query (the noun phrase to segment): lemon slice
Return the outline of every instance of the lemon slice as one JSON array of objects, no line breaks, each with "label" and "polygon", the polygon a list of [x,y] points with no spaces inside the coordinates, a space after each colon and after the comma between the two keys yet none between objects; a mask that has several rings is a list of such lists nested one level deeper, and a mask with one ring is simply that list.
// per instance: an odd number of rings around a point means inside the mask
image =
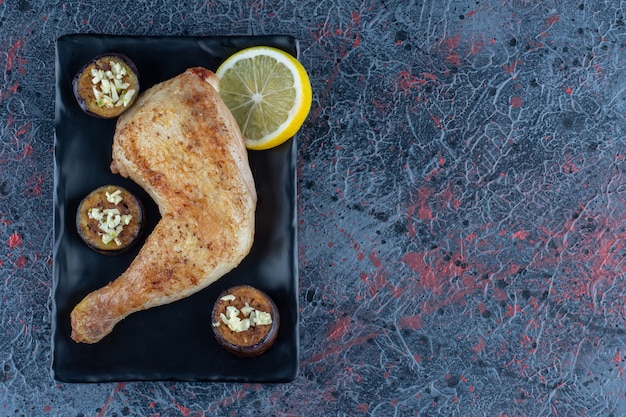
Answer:
[{"label": "lemon slice", "polygon": [[237,121],[245,140],[247,149],[262,150],[277,146],[295,135],[305,121],[311,107],[312,99],[312,91],[310,81],[306,70],[298,60],[286,52],[272,47],[260,46],[244,49],[227,58],[217,69],[216,74],[219,79],[219,93]]}]

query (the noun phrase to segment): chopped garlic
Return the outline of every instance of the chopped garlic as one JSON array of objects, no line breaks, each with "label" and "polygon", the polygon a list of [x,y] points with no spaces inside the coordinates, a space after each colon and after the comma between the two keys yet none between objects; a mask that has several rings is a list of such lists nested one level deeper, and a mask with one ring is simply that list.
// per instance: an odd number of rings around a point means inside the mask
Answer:
[{"label": "chopped garlic", "polygon": [[102,212],[100,208],[90,208],[88,211],[88,216],[90,219],[94,219],[100,221],[104,218],[104,213]]},{"label": "chopped garlic", "polygon": [[96,100],[96,104],[100,107],[105,107],[110,108],[123,106],[127,107],[130,103],[136,91],[133,89],[128,89],[131,84],[122,80],[128,73],[125,67],[118,62],[110,61],[111,69],[106,71],[100,69],[92,68],[91,73],[92,77],[91,81],[93,85],[94,96]]},{"label": "chopped garlic", "polygon": [[123,192],[119,189],[118,189],[112,193],[106,192],[106,198],[108,202],[113,203],[117,206],[122,200],[121,193]]},{"label": "chopped garlic", "polygon": [[136,89],[131,89],[124,92],[122,93],[123,99],[123,105],[124,107],[128,106],[132,99],[136,91],[134,90]]},{"label": "chopped garlic", "polygon": [[107,94],[111,92],[111,85],[108,79],[107,80],[106,78],[101,80],[101,89],[103,93]]},{"label": "chopped garlic", "polygon": [[[271,314],[263,311],[257,310],[246,302],[244,307],[240,309],[232,305],[227,306],[225,314],[221,312],[220,317],[221,321],[228,326],[231,331],[236,332],[242,332],[247,330],[251,327],[255,327],[261,325],[268,325],[272,324]],[[222,301],[233,301],[236,297],[232,293],[221,298]],[[213,327],[217,327],[221,324],[218,322],[213,323]],[[241,313],[244,317],[243,320],[240,316]]]},{"label": "chopped garlic", "polygon": [[110,84],[111,92],[111,98],[113,103],[117,103],[119,100],[119,95],[117,91],[117,87],[113,84]]},{"label": "chopped garlic", "polygon": [[[122,215],[119,209],[115,208],[109,209],[104,209],[100,207],[95,207],[88,209],[88,218],[98,221],[99,236],[100,234],[103,243],[108,244],[113,242],[118,246],[122,246],[122,241],[118,238],[125,226],[129,225],[132,219],[132,215],[130,214]],[[118,205],[122,201],[121,190],[118,189],[112,193],[106,192],[106,198],[108,202]]]},{"label": "chopped garlic", "polygon": [[238,317],[238,316],[240,312],[238,308],[237,310],[237,307],[228,305],[226,309],[226,317],[229,319],[236,317]]},{"label": "chopped garlic", "polygon": [[260,311],[256,310],[255,326],[256,325],[268,325],[272,323],[272,319],[270,313]]},{"label": "chopped garlic", "polygon": [[250,316],[253,311],[255,311],[256,310],[252,307],[246,302],[244,307],[241,308],[241,312],[247,317]]}]

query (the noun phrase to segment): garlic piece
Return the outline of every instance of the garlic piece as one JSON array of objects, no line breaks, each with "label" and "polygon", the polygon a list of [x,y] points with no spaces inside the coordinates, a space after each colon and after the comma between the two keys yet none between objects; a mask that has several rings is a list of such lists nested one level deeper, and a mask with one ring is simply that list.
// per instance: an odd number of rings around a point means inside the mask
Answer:
[{"label": "garlic piece", "polygon": [[99,107],[105,107],[109,108],[122,106],[127,107],[132,100],[136,91],[133,89],[128,89],[131,84],[123,80],[128,73],[125,67],[120,63],[110,61],[110,65],[111,69],[105,71],[101,69],[92,68],[91,72],[94,96]]}]

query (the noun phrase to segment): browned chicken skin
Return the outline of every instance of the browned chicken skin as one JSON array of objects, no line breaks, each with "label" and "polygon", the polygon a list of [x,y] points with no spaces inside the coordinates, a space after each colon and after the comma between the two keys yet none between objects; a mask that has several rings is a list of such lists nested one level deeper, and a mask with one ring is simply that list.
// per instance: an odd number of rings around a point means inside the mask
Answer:
[{"label": "browned chicken skin", "polygon": [[148,192],[157,204],[162,217],[129,268],[119,277],[104,287],[87,295],[71,312],[72,338],[75,342],[95,343],[110,333],[115,325],[131,313],[180,300],[208,286],[237,266],[249,252],[253,242],[256,204],[256,190],[248,162],[247,152],[238,126],[217,92],[217,79],[212,72],[203,68],[191,68],[182,74],[147,90],[118,121],[114,138],[112,172],[131,178]]}]

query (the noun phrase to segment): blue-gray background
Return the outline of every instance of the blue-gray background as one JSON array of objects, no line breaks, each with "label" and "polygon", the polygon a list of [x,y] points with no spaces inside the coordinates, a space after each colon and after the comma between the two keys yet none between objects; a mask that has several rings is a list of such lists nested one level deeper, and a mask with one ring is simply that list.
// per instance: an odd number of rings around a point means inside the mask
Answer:
[{"label": "blue-gray background", "polygon": [[[626,5],[615,1],[466,0],[380,1],[84,1],[0,0],[0,383],[0,416],[475,416],[479,417],[618,416],[626,415],[625,337],[626,291],[625,122],[626,110]],[[298,222],[301,364],[298,378],[293,383],[276,385],[156,382],[127,382],[87,385],[58,383],[50,377],[54,83],[54,40],[67,33],[165,35],[290,34],[300,39],[302,62],[309,72],[314,92],[312,111],[298,136]]]}]

